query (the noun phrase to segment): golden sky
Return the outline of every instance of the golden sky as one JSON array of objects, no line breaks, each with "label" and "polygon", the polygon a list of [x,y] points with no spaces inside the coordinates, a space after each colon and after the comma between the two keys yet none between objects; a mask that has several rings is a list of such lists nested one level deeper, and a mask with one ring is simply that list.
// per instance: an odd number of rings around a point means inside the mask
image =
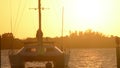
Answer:
[{"label": "golden sky", "polygon": [[[46,8],[50,8],[42,10],[42,28],[44,35],[44,37],[52,37],[61,36],[62,14],[62,5],[64,5],[64,35],[68,35],[70,30],[73,31],[77,30],[78,31],[83,31],[87,29],[93,29],[91,30],[102,32],[103,34],[110,35],[115,35],[120,36],[120,0],[42,0],[42,7]],[[0,34],[11,32],[11,21],[12,23],[12,31],[15,37],[19,38],[34,37],[36,36],[36,32],[38,28],[38,11],[29,8],[37,8],[37,0],[0,0]]]}]

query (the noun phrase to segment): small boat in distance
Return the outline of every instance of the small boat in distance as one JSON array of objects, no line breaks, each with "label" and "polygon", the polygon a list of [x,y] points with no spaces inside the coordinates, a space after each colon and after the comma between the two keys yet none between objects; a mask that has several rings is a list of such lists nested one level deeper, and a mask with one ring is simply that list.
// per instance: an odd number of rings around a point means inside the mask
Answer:
[{"label": "small boat in distance", "polygon": [[37,42],[36,44],[30,44],[26,45],[20,49],[20,50],[15,53],[11,53],[10,52],[9,57],[11,68],[25,68],[25,62],[29,62],[34,61],[42,62],[46,61],[47,63],[45,64],[45,68],[67,68],[68,66],[68,64],[69,54],[67,53],[62,49],[60,49],[56,46],[52,44],[50,43],[52,42],[47,42],[47,44],[45,43],[44,45],[43,40],[43,36],[42,38],[43,34],[41,28],[41,8],[40,10],[41,6],[41,2],[42,1],[38,0],[38,4],[39,18],[39,28],[36,34]]}]

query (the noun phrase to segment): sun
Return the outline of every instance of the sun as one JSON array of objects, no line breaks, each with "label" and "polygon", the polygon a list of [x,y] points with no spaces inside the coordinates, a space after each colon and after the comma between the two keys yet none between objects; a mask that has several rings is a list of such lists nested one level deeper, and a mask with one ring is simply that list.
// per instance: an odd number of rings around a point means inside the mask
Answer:
[{"label": "sun", "polygon": [[[68,0],[70,1],[66,0],[64,1],[64,5],[65,9],[64,8],[65,12],[65,16],[66,20],[70,21],[68,22],[64,22],[69,24],[71,21],[72,25],[68,28],[77,30],[82,29],[84,30],[89,28],[92,29],[96,29],[97,28],[96,25],[102,25],[102,23],[97,21],[100,20],[102,12],[101,9],[102,8],[99,1],[97,0]],[[68,24],[67,26],[69,26]]]}]

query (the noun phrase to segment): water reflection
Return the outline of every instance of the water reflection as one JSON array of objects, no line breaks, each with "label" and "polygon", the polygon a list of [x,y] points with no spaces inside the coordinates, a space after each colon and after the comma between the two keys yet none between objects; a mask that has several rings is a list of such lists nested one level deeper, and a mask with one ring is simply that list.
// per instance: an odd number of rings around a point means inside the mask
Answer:
[{"label": "water reflection", "polygon": [[[71,51],[69,63],[69,67],[72,68],[117,68],[116,65],[116,55],[115,48],[111,48],[105,49],[107,48],[97,49],[92,49],[88,48],[86,49],[72,49]],[[3,50],[1,53],[1,68],[10,68],[10,66],[8,56],[7,51]],[[41,63],[35,62],[33,63],[29,63],[25,64],[27,65],[28,68],[30,64],[32,66],[36,66],[41,65]]]},{"label": "water reflection", "polygon": [[71,53],[70,61],[69,66],[70,64],[70,68],[116,68],[116,64],[115,53],[115,49],[73,49]]}]

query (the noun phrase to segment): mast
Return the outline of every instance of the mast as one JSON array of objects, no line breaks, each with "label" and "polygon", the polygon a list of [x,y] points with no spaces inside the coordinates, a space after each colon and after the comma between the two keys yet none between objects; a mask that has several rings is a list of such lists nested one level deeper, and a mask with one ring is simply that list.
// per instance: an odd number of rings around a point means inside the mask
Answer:
[{"label": "mast", "polygon": [[41,0],[38,0],[38,9],[39,17],[38,15],[39,21],[39,28],[41,31]]},{"label": "mast", "polygon": [[64,24],[64,7],[62,7],[62,36],[63,38],[63,34]]},{"label": "mast", "polygon": [[39,26],[36,36],[37,40],[38,40],[38,44],[41,46],[42,46],[43,40],[43,35],[41,27],[41,0],[38,0],[38,14]]},{"label": "mast", "polygon": [[63,50],[63,35],[64,23],[64,7],[62,5],[62,31],[61,29],[62,41],[61,50]]}]

